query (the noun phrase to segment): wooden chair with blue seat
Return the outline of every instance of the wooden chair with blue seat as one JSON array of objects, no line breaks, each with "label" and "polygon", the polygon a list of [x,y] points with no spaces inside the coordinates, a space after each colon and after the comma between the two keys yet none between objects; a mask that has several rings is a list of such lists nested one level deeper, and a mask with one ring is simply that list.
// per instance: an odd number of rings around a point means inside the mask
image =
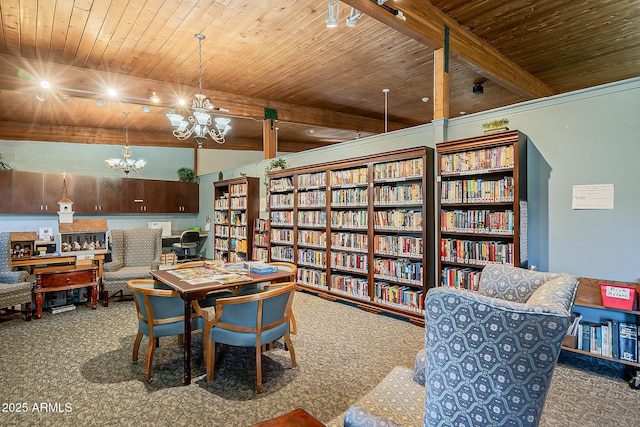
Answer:
[{"label": "wooden chair with blue seat", "polygon": [[[138,316],[138,332],[133,345],[132,361],[136,362],[138,358],[139,347],[143,336],[147,336],[149,340],[145,363],[145,381],[150,381],[152,377],[152,363],[154,348],[159,345],[159,337],[177,336],[181,344],[184,330],[184,301],[180,298],[179,293],[154,280],[147,279],[128,280],[126,287],[133,292],[134,300]],[[192,315],[192,330],[203,329],[205,320],[195,311]]]},{"label": "wooden chair with blue seat", "polygon": [[[264,344],[274,342],[283,337],[291,358],[292,368],[296,367],[295,353],[290,336],[290,322],[291,308],[295,291],[295,282],[290,282],[276,285],[271,289],[258,293],[227,298],[221,298],[217,299],[214,319],[205,322],[203,333],[203,344],[206,361],[207,381],[213,380],[215,365],[215,343],[244,347],[255,347],[256,363],[256,390],[259,394],[262,390],[262,369],[261,360]],[[196,311],[201,312],[195,303]]]}]

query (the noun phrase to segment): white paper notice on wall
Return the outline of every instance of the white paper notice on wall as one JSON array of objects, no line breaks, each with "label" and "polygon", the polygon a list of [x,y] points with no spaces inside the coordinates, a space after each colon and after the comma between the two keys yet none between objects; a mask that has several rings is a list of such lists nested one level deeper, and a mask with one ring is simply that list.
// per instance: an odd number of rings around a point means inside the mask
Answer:
[{"label": "white paper notice on wall", "polygon": [[593,185],[573,185],[572,202],[572,209],[576,210],[579,209],[614,209],[614,184],[597,184]]}]

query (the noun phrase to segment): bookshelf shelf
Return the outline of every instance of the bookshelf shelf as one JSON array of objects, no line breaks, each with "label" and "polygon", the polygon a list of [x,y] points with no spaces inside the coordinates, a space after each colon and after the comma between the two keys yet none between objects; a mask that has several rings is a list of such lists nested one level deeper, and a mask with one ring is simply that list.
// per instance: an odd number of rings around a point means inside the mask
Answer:
[{"label": "bookshelf shelf", "polygon": [[490,263],[506,264],[526,268],[527,264],[526,244],[527,190],[527,136],[518,131],[509,131],[500,133],[440,143],[436,145],[438,178],[438,247],[440,252],[438,258],[438,285],[476,289],[482,267]]},{"label": "bookshelf shelf", "polygon": [[259,179],[254,177],[242,177],[214,182],[214,259],[233,262],[253,259],[253,244],[249,240],[254,234],[255,221],[259,214]]},{"label": "bookshelf shelf", "polygon": [[[397,314],[417,324],[423,324],[422,298],[428,289],[434,286],[435,273],[433,259],[434,228],[433,211],[433,150],[424,146],[374,155],[270,172],[268,176],[270,186],[269,217],[272,230],[291,230],[294,240],[286,243],[271,241],[270,260],[288,258],[298,265],[298,286],[327,298],[349,301],[366,310]],[[374,241],[385,241],[384,250],[374,251]],[[282,208],[282,201],[293,200],[293,206],[287,209]],[[402,268],[412,269],[411,277],[403,277]],[[413,253],[400,244],[421,248]]]},{"label": "bookshelf shelf", "polygon": [[[581,277],[579,281],[578,289],[574,306],[574,311],[580,312],[580,307],[584,307],[597,310],[600,315],[598,319],[593,319],[587,315],[584,320],[585,324],[599,325],[611,327],[607,322],[602,320],[608,317],[622,319],[624,322],[636,325],[636,338],[637,332],[640,328],[640,310],[626,310],[615,308],[611,308],[603,306],[600,283],[614,284],[635,286],[638,291],[638,284],[634,283]],[[569,346],[563,345],[561,349],[571,352],[623,364],[640,370],[639,348],[636,340],[635,346],[636,362],[597,353],[585,349],[575,348]],[[615,334],[610,336],[610,342],[613,347],[613,343]],[[613,353],[612,349],[609,353]]]}]

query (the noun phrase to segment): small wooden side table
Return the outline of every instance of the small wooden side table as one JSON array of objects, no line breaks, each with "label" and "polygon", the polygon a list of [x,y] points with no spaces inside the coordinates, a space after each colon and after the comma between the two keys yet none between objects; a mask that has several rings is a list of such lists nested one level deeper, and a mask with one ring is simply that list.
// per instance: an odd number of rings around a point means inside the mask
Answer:
[{"label": "small wooden side table", "polygon": [[325,427],[322,423],[316,419],[303,409],[299,408],[279,417],[268,420],[255,424],[250,427]]},{"label": "small wooden side table", "polygon": [[92,264],[90,265],[69,265],[51,266],[33,269],[36,277],[36,285],[34,290],[36,306],[36,319],[42,318],[43,293],[51,292],[68,290],[87,287],[90,293],[92,308],[97,309],[97,293],[98,282],[97,278],[98,266]]}]

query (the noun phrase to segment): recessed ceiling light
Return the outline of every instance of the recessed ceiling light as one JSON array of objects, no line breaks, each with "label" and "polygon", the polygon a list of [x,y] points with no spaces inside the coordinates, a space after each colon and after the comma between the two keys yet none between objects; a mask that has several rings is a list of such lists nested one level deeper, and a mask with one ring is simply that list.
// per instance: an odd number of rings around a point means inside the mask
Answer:
[{"label": "recessed ceiling light", "polygon": [[47,81],[43,80],[42,82],[41,80],[40,86],[45,89],[49,89],[50,87],[50,83]]},{"label": "recessed ceiling light", "polygon": [[117,94],[116,90],[112,88],[109,88],[107,92],[109,96],[115,97]]},{"label": "recessed ceiling light", "polygon": [[185,105],[186,103],[184,99],[179,99],[178,104],[181,105]]},{"label": "recessed ceiling light", "polygon": [[314,132],[315,134],[315,130],[313,129],[309,129],[309,133],[313,134]]},{"label": "recessed ceiling light", "polygon": [[425,103],[429,101],[431,99],[428,97],[424,97],[420,100]]}]

